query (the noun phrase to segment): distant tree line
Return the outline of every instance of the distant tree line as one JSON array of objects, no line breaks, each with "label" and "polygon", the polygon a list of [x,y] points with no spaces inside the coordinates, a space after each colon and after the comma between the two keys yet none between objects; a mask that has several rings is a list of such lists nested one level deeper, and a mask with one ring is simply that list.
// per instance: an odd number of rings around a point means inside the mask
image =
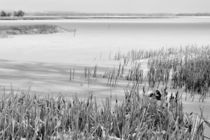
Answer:
[{"label": "distant tree line", "polygon": [[25,15],[24,11],[20,10],[12,12],[7,12],[2,10],[0,13],[0,17],[13,17],[11,16],[16,17],[23,17]]}]

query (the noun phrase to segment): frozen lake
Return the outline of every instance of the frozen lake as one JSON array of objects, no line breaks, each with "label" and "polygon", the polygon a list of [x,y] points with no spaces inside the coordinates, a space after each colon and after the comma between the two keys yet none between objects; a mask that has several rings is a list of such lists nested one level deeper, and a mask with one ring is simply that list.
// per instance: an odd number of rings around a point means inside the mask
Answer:
[{"label": "frozen lake", "polygon": [[[11,84],[14,88],[27,90],[30,86],[32,91],[48,94],[57,94],[61,92],[66,96],[71,96],[77,93],[77,95],[82,97],[87,96],[87,91],[89,91],[101,98],[110,95],[110,88],[106,86],[106,80],[102,79],[98,79],[88,86],[82,75],[85,65],[92,66],[97,65],[101,67],[101,72],[108,71],[105,69],[120,64],[117,62],[110,61],[109,56],[114,54],[116,52],[124,52],[129,51],[132,49],[155,49],[163,47],[176,47],[192,45],[205,46],[210,44],[210,18],[204,17],[197,18],[189,17],[184,18],[164,19],[144,19],[122,20],[118,19],[102,20],[104,19],[96,20],[39,20],[23,21],[19,20],[15,21],[0,21],[0,26],[17,25],[27,25],[42,24],[57,25],[70,32],[65,32],[53,34],[41,35],[17,35],[4,38],[0,38],[0,91],[5,87],[10,89]],[[210,114],[208,110],[210,102],[208,99],[205,103],[185,103],[185,111],[189,112],[194,111],[199,113],[199,106],[205,106],[205,116],[209,117]],[[120,87],[113,89],[112,93],[118,96],[122,96],[124,91],[125,81],[120,81]],[[69,76],[68,69],[73,66],[77,71],[77,76],[74,81],[69,82]]]},{"label": "frozen lake", "polygon": [[86,64],[103,62],[109,64],[108,57],[117,51],[125,52],[134,49],[151,49],[163,47],[177,47],[191,45],[201,46],[210,44],[210,18],[206,17],[183,17],[185,18],[151,19],[132,19],[128,20],[122,19],[111,19],[107,20],[103,19],[96,20],[91,19],[75,20],[30,20],[4,21],[0,21],[0,26],[11,25],[24,25],[44,24],[57,25],[66,30],[71,31],[69,32],[44,35],[23,35],[11,36],[7,38],[0,38],[0,59],[13,60],[24,62],[32,62],[67,63]]}]

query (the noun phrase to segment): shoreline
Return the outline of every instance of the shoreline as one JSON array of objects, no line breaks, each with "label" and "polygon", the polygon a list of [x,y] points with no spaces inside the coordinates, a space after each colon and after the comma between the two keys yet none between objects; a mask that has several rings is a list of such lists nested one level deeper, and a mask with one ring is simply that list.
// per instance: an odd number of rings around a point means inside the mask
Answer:
[{"label": "shoreline", "polygon": [[50,17],[46,16],[48,17],[34,17],[16,18],[0,18],[0,23],[10,23],[10,22],[15,24],[16,23],[46,23],[60,23],[64,22],[71,23],[155,23],[153,24],[162,23],[187,23],[185,24],[194,23],[210,23],[210,16],[190,16],[172,17],[131,17],[133,16],[125,17],[96,17],[92,16],[88,17],[89,16],[82,17],[78,16],[80,17]]}]

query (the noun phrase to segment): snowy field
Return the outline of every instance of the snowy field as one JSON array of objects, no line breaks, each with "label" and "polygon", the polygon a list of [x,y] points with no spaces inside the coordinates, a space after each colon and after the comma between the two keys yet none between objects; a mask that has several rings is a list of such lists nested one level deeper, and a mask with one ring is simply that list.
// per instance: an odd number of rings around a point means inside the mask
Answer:
[{"label": "snowy field", "polygon": [[[62,20],[18,20],[12,21],[0,20],[0,27],[8,26],[27,25],[56,25],[65,31],[63,32],[53,34],[31,35],[16,35],[4,37],[0,37],[0,45],[1,75],[4,75],[14,73],[13,75],[18,75],[20,81],[17,82],[18,78],[3,78],[1,83],[8,85],[12,84],[22,88],[26,86],[32,86],[32,88],[48,91],[46,88],[49,83],[49,78],[56,83],[56,86],[49,86],[49,90],[60,91],[58,85],[62,85],[62,89],[67,89],[64,91],[72,91],[72,87],[67,86],[63,87],[65,84],[58,84],[59,79],[68,81],[68,70],[72,67],[96,66],[110,68],[118,67],[119,63],[111,59],[116,52],[126,52],[135,49],[157,49],[163,47],[176,47],[192,45],[203,46],[210,44],[210,18],[206,17],[183,17],[185,18],[161,19],[100,19]],[[42,79],[46,79],[45,86],[41,86],[43,81]],[[37,77],[40,76],[43,78],[36,78],[37,82],[30,77]],[[41,73],[36,73],[36,69],[42,69]],[[52,75],[48,72],[52,67]],[[29,75],[29,77],[24,80],[25,75]],[[29,72],[27,68],[31,68]],[[59,68],[59,71],[54,70]],[[46,70],[47,72],[42,72]]]},{"label": "snowy field", "polygon": [[[157,49],[163,47],[176,47],[192,45],[205,46],[210,44],[210,18],[205,17],[195,18],[184,17],[186,18],[164,19],[147,19],[125,20],[103,20],[105,19],[97,20],[34,20],[0,21],[0,26],[33,25],[41,24],[50,25],[56,25],[65,31],[60,33],[41,35],[15,35],[4,37],[0,37],[0,87],[2,91],[5,86],[8,89],[12,87],[16,89],[23,89],[27,90],[30,86],[30,90],[42,94],[56,94],[60,92],[66,96],[70,96],[77,94],[80,96],[87,96],[87,91],[91,92],[99,97],[104,97],[111,94],[115,96],[122,96],[126,81],[119,81],[119,86],[112,89],[106,86],[106,80],[102,79],[92,79],[88,85],[83,76],[84,66],[94,67],[96,65],[100,68],[99,73],[103,73],[108,70],[118,67],[119,63],[111,59],[116,52],[126,52],[135,49]],[[199,106],[205,106],[206,116],[210,117],[210,112],[206,108],[210,108],[210,101],[208,98],[205,103],[199,103],[185,102],[185,107],[187,111],[194,111],[199,112]],[[69,68],[76,68],[76,77],[74,81],[69,81]]]},{"label": "snowy field", "polygon": [[15,21],[0,21],[0,26],[11,25],[25,25],[44,24],[57,25],[67,32],[44,35],[28,35],[10,36],[6,38],[0,38],[0,59],[13,60],[23,62],[32,62],[76,64],[92,64],[101,63],[101,61],[105,64],[110,65],[109,60],[109,56],[116,52],[126,52],[132,49],[152,49],[164,47],[175,47],[191,45],[196,45],[201,46],[210,44],[209,35],[210,37],[210,18],[204,18],[194,19],[195,18],[169,19],[157,19],[153,19],[121,20],[73,20],[47,20],[23,21],[19,20]]}]

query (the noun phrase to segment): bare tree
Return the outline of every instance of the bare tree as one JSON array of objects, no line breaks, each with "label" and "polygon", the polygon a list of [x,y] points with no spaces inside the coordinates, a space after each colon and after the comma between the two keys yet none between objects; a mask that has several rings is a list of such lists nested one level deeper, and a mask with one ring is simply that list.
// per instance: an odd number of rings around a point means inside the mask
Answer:
[{"label": "bare tree", "polygon": [[16,11],[12,14],[16,17],[22,17],[26,14],[21,10],[17,10],[19,11]]},{"label": "bare tree", "polygon": [[0,14],[1,17],[6,17],[7,15],[8,14],[4,11],[1,11]]}]

